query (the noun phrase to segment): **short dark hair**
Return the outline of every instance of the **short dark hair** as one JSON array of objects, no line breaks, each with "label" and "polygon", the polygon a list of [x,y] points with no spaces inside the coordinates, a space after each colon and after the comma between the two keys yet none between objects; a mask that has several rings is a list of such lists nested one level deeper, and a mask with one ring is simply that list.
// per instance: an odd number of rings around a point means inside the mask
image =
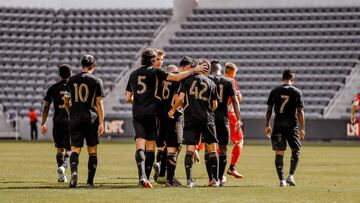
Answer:
[{"label": "short dark hair", "polygon": [[90,55],[84,55],[81,61],[81,65],[84,67],[89,67],[93,65],[97,65],[96,58],[94,56]]},{"label": "short dark hair", "polygon": [[192,68],[196,66],[196,61],[190,57],[186,56],[182,57],[180,62],[179,65],[181,67],[188,66],[186,65],[191,65],[192,67]]},{"label": "short dark hair", "polygon": [[68,79],[71,75],[71,66],[68,64],[63,64],[59,66],[59,74],[62,79]]},{"label": "short dark hair", "polygon": [[285,80],[294,80],[295,78],[295,70],[294,70],[290,68],[286,68],[283,72],[283,74],[282,79]]},{"label": "short dark hair", "polygon": [[146,48],[142,53],[141,65],[147,66],[151,66],[153,63],[157,54],[157,53],[154,49],[148,48]]}]

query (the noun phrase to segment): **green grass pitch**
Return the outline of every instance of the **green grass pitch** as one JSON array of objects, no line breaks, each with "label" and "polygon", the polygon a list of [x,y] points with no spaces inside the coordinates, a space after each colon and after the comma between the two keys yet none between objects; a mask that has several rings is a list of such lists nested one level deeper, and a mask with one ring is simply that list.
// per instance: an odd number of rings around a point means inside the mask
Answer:
[{"label": "green grass pitch", "polygon": [[[79,182],[79,189],[68,189],[68,185],[57,182],[55,155],[55,149],[51,142],[40,142],[38,143],[1,141],[0,146],[0,202],[166,202],[300,202],[360,202],[360,146],[304,145],[296,177],[298,186],[292,187],[280,188],[274,166],[274,154],[269,145],[245,145],[237,168],[246,177],[241,180],[228,176],[228,182],[224,187],[216,188],[204,187],[207,183],[207,176],[203,162],[199,165],[194,165],[193,171],[198,188],[190,189],[185,187],[177,188],[168,188],[154,184],[154,189],[147,189],[137,188],[137,175],[134,157],[135,147],[133,143],[103,143],[99,145],[98,152],[99,163],[95,180],[96,188],[91,190],[84,188],[87,175],[87,153],[85,148],[80,157]],[[185,177],[183,164],[184,150],[179,158],[176,176],[185,184]],[[290,152],[288,150],[284,159],[286,175],[288,173]],[[71,174],[67,170],[67,175]]]}]

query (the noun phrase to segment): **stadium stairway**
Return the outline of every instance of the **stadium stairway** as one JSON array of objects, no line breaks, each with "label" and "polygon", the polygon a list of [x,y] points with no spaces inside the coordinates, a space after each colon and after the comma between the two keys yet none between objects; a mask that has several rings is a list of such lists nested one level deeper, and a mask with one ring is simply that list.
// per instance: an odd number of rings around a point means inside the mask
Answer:
[{"label": "stadium stairway", "polygon": [[358,62],[347,77],[345,85],[337,92],[332,100],[325,110],[324,113],[324,118],[335,118],[333,119],[345,118],[350,119],[351,107],[351,105],[357,93],[360,93],[360,63]]}]

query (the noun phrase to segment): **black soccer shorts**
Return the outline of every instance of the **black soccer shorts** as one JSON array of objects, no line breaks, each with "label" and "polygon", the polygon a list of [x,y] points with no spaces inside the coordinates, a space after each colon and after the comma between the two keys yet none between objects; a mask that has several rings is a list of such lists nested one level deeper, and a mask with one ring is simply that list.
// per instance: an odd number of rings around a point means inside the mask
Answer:
[{"label": "black soccer shorts", "polygon": [[218,140],[218,144],[221,145],[227,145],[229,144],[230,136],[230,131],[229,120],[227,119],[220,119],[222,120],[217,120],[215,121],[216,129],[216,136]]},{"label": "black soccer shorts", "polygon": [[165,113],[161,115],[160,120],[159,135],[157,141],[158,148],[160,144],[164,144],[163,146],[166,144],[167,147],[172,147],[176,148],[179,147],[182,142],[183,132],[183,125],[184,127],[183,120],[183,116],[179,114],[175,114],[173,118],[169,118],[167,114],[168,113]]},{"label": "black soccer shorts", "polygon": [[140,138],[142,138],[149,141],[153,141],[156,140],[157,134],[157,119],[155,115],[144,115],[146,116],[138,117],[134,117],[133,120],[133,124],[135,132],[135,139]]},{"label": "black soccer shorts", "polygon": [[69,133],[70,129],[69,128],[69,122],[54,122],[53,129],[53,138],[55,145],[56,148],[64,148],[67,150],[71,150],[70,140]]},{"label": "black soccer shorts", "polygon": [[88,147],[92,147],[98,145],[99,143],[99,138],[97,132],[99,123],[97,118],[94,123],[88,121],[84,122],[76,121],[78,122],[70,122],[70,130],[71,146],[78,147],[83,147],[84,142],[84,138]]},{"label": "black soccer shorts", "polygon": [[273,150],[276,151],[285,151],[286,149],[287,143],[288,143],[291,149],[294,150],[300,150],[301,146],[301,142],[298,133],[298,129],[297,127],[291,128],[278,128],[274,127],[273,132],[271,136],[271,141]]},{"label": "black soccer shorts", "polygon": [[189,121],[191,122],[185,122],[185,124],[183,134],[183,144],[188,145],[198,145],[200,141],[200,138],[203,137],[206,144],[218,143],[218,141],[216,135],[216,131],[215,124],[213,123],[209,123],[209,124],[201,122],[193,122]]}]

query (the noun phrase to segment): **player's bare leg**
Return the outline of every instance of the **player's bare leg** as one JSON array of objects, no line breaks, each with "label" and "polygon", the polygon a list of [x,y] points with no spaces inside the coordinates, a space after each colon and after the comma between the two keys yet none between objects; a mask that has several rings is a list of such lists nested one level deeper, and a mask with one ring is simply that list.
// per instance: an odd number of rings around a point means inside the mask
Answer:
[{"label": "player's bare leg", "polygon": [[137,165],[138,169],[139,183],[142,187],[147,188],[152,188],[152,186],[149,180],[147,179],[145,169],[145,161],[146,157],[145,153],[146,141],[145,139],[138,137],[140,138],[136,138],[136,149],[135,158]]},{"label": "player's bare leg", "polygon": [[276,169],[280,182],[280,187],[283,187],[287,185],[284,177],[283,163],[284,151],[276,151],[275,161],[275,165]]},{"label": "player's bare leg", "polygon": [[79,155],[81,151],[81,148],[79,147],[72,146],[71,149],[70,163],[71,171],[71,178],[69,186],[71,188],[76,188],[77,186],[78,173]]},{"label": "player's bare leg", "polygon": [[88,146],[87,148],[89,157],[88,162],[88,175],[87,184],[87,188],[93,188],[94,186],[93,181],[96,171],[98,161],[97,158],[97,146]]}]

